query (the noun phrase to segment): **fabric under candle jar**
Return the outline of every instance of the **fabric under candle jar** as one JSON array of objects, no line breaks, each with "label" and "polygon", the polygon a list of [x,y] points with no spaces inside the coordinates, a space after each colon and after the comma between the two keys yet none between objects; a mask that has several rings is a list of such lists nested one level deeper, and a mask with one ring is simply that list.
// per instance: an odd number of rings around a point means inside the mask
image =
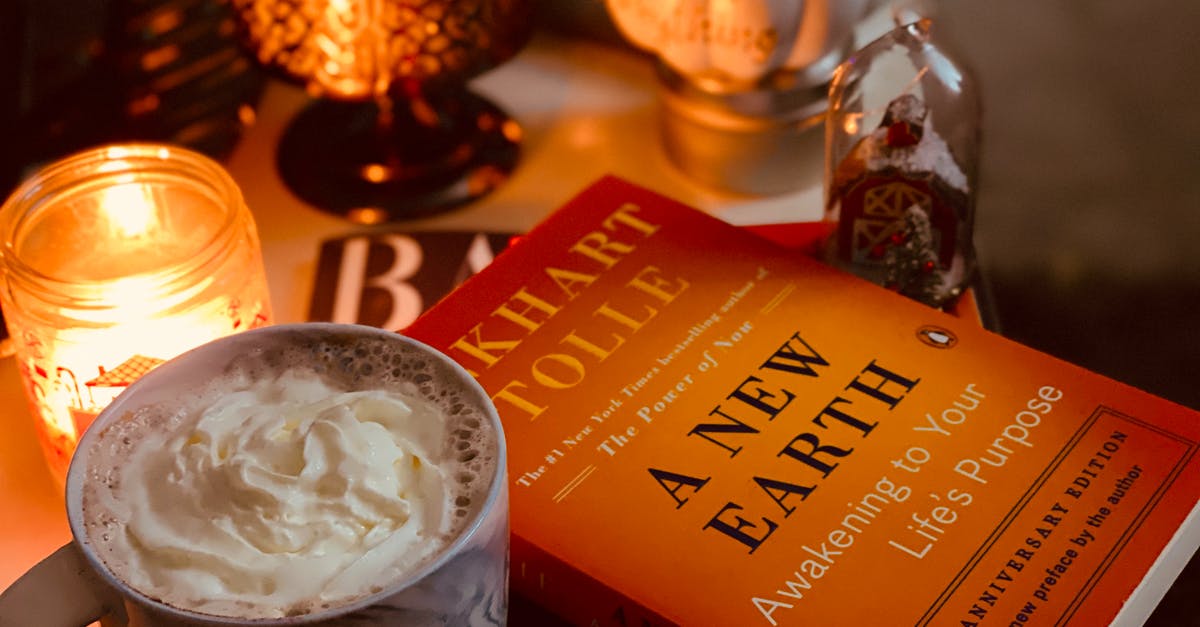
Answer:
[{"label": "fabric under candle jar", "polygon": [[98,412],[139,376],[165,360],[215,338],[271,323],[269,295],[255,223],[235,182],[222,166],[204,155],[172,145],[132,144],[104,146],[80,152],[43,167],[18,187],[0,209],[2,288],[0,299],[27,396],[52,474],[61,483],[78,439]]}]

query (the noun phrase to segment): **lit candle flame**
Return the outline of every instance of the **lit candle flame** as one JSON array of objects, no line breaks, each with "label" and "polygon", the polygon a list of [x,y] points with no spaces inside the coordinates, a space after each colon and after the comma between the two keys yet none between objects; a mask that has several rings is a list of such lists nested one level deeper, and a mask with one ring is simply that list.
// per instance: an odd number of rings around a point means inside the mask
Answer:
[{"label": "lit candle flame", "polygon": [[99,204],[112,229],[114,235],[123,238],[132,238],[143,237],[158,225],[157,210],[151,191],[145,186],[132,183],[125,183],[105,189],[99,197]]}]

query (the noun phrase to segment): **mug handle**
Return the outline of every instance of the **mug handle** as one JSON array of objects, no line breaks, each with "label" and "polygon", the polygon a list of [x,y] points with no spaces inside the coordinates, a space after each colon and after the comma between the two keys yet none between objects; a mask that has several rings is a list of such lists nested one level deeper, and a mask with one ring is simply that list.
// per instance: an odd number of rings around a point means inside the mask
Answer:
[{"label": "mug handle", "polygon": [[[15,627],[36,625],[48,627],[84,627],[113,613],[122,615],[116,620],[123,620],[124,609],[120,598],[95,572],[86,562],[79,548],[74,542],[70,542],[42,560],[0,594],[0,627]],[[102,625],[115,624],[105,620]]]}]

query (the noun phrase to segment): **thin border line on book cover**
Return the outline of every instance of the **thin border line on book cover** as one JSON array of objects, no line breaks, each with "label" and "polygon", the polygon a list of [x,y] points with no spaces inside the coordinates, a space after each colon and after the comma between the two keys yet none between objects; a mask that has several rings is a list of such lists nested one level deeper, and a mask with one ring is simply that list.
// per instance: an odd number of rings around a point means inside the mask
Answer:
[{"label": "thin border line on book cover", "polygon": [[760,313],[768,313],[781,303],[793,292],[798,288],[795,283],[789,282],[773,297],[760,309]]},{"label": "thin border line on book cover", "polygon": [[554,495],[553,500],[556,504],[564,499],[598,468],[594,465],[589,465],[566,484]]},{"label": "thin border line on book cover", "polygon": [[1107,414],[1117,419],[1132,423],[1187,446],[1156,490],[1110,550],[1093,576],[1087,580],[1055,624],[1060,624],[1069,619],[1079,607],[1083,599],[1097,583],[1102,570],[1107,570],[1113,563],[1117,554],[1128,541],[1133,532],[1146,518],[1181,472],[1183,467],[1192,459],[1196,451],[1197,443],[1152,424],[1102,405],[1097,407],[1089,417],[1061,449],[1012,508],[915,624],[919,626],[927,625],[941,610],[996,542],[1007,530],[1049,478],[1103,415]]},{"label": "thin border line on book cover", "polygon": [[1062,625],[1068,622],[1081,607],[1085,598],[1090,594],[1104,574],[1113,566],[1119,553],[1125,548],[1134,532],[1138,530],[1194,457],[1197,450],[1197,443],[1177,435],[1158,426],[1137,418],[1105,407],[1106,412],[1168,438],[1189,445],[1184,453],[1132,521],[1125,529],[1103,560],[1098,568],[1093,571],[1091,575],[1055,624]]}]

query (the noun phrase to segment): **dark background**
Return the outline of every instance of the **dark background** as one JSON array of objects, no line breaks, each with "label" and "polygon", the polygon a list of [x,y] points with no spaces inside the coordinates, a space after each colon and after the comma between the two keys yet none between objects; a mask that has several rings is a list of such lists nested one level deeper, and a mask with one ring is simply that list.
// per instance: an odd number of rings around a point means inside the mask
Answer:
[{"label": "dark background", "polygon": [[[1200,408],[1200,214],[1200,39],[1200,3],[1163,0],[1016,1],[1000,2],[942,0],[932,8],[972,64],[984,91],[984,146],[976,238],[1001,333],[1013,339],[1192,408]],[[1157,626],[1200,625],[1200,560],[1194,558],[1148,623]]]}]

